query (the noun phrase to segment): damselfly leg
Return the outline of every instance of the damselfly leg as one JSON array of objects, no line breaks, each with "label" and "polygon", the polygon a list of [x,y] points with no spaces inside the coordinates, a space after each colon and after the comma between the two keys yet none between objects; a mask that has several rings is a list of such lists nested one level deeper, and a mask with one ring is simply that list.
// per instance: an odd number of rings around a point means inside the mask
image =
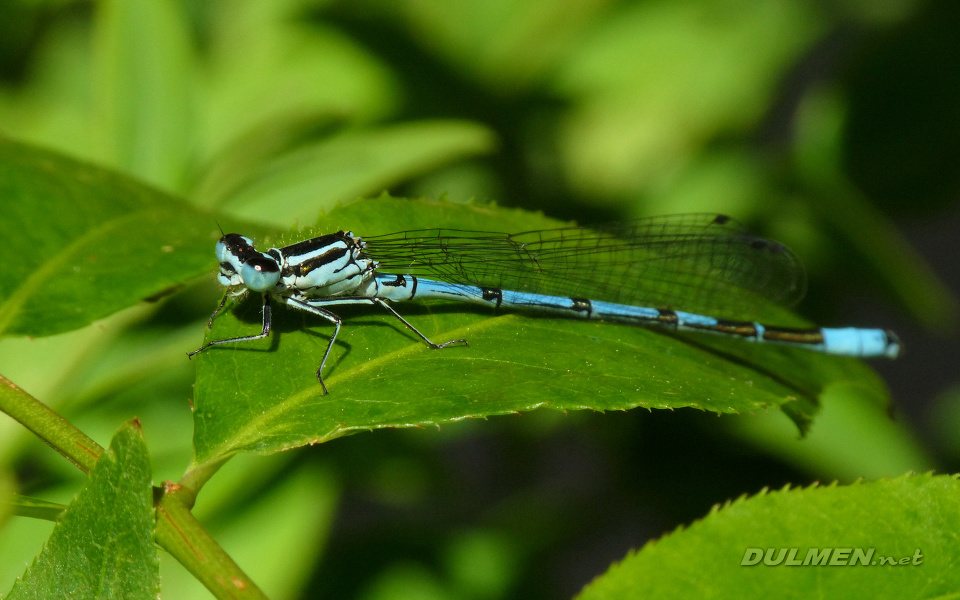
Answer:
[{"label": "damselfly leg", "polygon": [[[269,295],[263,294],[262,323],[262,330],[260,334],[223,339],[209,342],[196,350],[187,354],[189,358],[213,346],[226,343],[250,341],[262,339],[269,336],[272,324],[271,307]],[[212,327],[212,322],[222,308],[226,300],[226,296],[211,319],[210,323]]]},{"label": "damselfly leg", "polygon": [[[365,297],[347,297],[332,299],[311,299],[296,297],[287,297],[284,302],[294,307],[319,316],[333,323],[335,329],[330,337],[316,374],[317,379],[325,396],[328,392],[322,376],[322,372],[342,326],[342,318],[328,310],[323,306],[353,304],[373,304],[381,307],[393,316],[414,333],[432,349],[441,349],[456,344],[469,345],[466,339],[458,339],[438,344],[433,342],[406,320],[382,299]],[[272,313],[269,294],[263,294],[263,326],[260,334],[223,339],[209,342],[187,356],[191,357],[213,346],[226,343],[258,340],[268,337],[272,328]],[[210,325],[222,310],[227,300],[226,295],[210,320]]]}]

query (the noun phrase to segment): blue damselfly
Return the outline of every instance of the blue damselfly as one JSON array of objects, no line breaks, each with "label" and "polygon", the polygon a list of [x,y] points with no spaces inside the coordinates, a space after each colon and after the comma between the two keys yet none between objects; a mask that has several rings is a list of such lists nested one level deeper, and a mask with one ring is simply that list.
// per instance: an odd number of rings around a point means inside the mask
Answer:
[{"label": "blue damselfly", "polygon": [[324,318],[335,325],[316,374],[324,393],[323,369],[341,327],[342,320],[327,307],[346,304],[371,304],[383,307],[434,350],[468,341],[461,339],[435,344],[397,313],[390,303],[422,299],[442,299],[548,313],[561,316],[717,334],[752,342],[788,345],[836,355],[896,358],[900,344],[894,332],[878,329],[846,328],[793,328],[708,316],[712,314],[745,316],[771,302],[787,306],[798,302],[805,291],[805,273],[797,257],[783,245],[753,235],[725,215],[673,215],[593,228],[570,227],[513,234],[437,229],[426,229],[362,238],[344,230],[260,253],[252,240],[237,233],[225,234],[216,245],[220,283],[228,289],[208,324],[209,328],[230,299],[253,293],[262,297],[262,329],[260,334],[210,341],[189,356],[218,344],[262,339],[269,335],[272,323],[271,298]]}]

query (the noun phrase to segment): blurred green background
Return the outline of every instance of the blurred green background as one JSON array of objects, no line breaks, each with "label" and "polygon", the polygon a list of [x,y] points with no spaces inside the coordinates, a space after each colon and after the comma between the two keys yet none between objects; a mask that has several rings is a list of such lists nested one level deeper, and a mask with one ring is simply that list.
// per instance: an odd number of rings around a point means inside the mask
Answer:
[{"label": "blurred green background", "polygon": [[[900,333],[907,351],[896,362],[875,364],[893,391],[893,409],[860,403],[838,386],[823,398],[823,413],[805,441],[780,414],[717,418],[697,413],[533,414],[446,426],[440,431],[377,431],[270,458],[239,457],[214,479],[200,498],[198,515],[271,597],[442,598],[570,597],[625,552],[705,514],[712,504],[769,486],[899,474],[909,469],[957,471],[960,464],[960,343],[955,335],[960,269],[956,241],[960,228],[960,4],[903,0],[580,0],[218,1],[182,0],[0,0],[0,133],[127,172],[204,207],[286,228],[342,201],[383,192],[516,206],[587,224],[654,214],[726,212],[795,249],[809,268],[811,289],[799,312],[820,324],[888,327]],[[192,365],[182,358],[202,338],[202,323],[218,299],[212,280],[205,280],[158,305],[134,308],[88,328],[52,338],[0,340],[0,371],[105,444],[122,420],[140,416],[153,456],[156,481],[179,478],[190,456]],[[68,502],[80,473],[6,419],[0,421],[0,467],[16,473],[23,493]],[[16,518],[0,534],[0,590],[6,590],[43,543],[51,525]],[[209,597],[169,560],[163,570],[165,598]]]}]

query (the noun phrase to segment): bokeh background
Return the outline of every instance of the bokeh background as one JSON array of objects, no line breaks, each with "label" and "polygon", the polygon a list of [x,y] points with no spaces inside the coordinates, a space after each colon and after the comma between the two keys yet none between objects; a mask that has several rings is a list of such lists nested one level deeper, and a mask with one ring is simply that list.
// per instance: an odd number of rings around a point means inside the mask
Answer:
[{"label": "bokeh background", "polygon": [[[895,475],[910,470],[960,471],[960,343],[956,335],[960,281],[960,4],[946,0],[536,0],[262,1],[253,0],[1,0],[0,5],[0,134],[116,168],[204,207],[284,227],[308,222],[338,202],[383,192],[522,207],[586,224],[677,212],[724,212],[795,249],[809,268],[809,294],[797,311],[819,324],[887,327],[898,331],[907,349],[901,359],[874,365],[891,388],[891,407],[864,404],[839,389],[823,398],[823,414],[805,441],[780,414],[719,418],[692,412],[559,415],[547,412],[446,426],[440,431],[377,431],[274,457],[240,457],[204,489],[197,511],[217,537],[272,597],[443,598],[569,597],[629,551],[705,514],[713,504],[770,486]],[[140,416],[153,454],[156,480],[178,478],[189,460],[192,367],[181,354],[197,345],[217,292],[206,279],[157,306],[137,308],[78,332],[41,340],[0,340],[0,371],[104,443],[123,419]],[[0,463],[16,473],[24,493],[67,502],[79,483],[78,472],[5,420],[0,423]],[[18,518],[0,532],[0,590],[6,589],[42,544],[51,526]],[[163,571],[166,598],[207,597],[169,560]]]}]

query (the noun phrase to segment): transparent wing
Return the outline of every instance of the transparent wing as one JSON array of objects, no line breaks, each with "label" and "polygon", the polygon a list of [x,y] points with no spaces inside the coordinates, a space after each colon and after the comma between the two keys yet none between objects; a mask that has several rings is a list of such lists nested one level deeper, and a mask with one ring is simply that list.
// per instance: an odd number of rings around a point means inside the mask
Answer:
[{"label": "transparent wing", "polygon": [[574,227],[509,234],[441,229],[427,229],[363,238],[367,245],[363,255],[380,263],[380,272],[408,274],[449,282],[552,295],[585,298],[626,304],[740,316],[758,312],[769,302],[787,306],[797,303],[805,292],[805,273],[797,257],[784,245],[752,235],[733,219],[720,215],[689,214],[649,218],[591,228]]}]

